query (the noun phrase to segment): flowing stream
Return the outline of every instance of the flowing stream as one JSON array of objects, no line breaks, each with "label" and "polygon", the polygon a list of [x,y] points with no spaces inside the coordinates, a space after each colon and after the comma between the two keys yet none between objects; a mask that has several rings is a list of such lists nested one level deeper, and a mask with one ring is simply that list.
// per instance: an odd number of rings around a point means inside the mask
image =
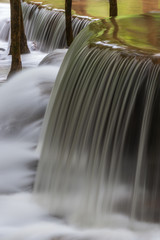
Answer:
[{"label": "flowing stream", "polygon": [[[9,4],[0,3],[0,58],[0,202],[0,240],[129,240],[160,240],[159,213],[159,164],[157,159],[159,155],[159,131],[157,126],[159,121],[159,86],[160,68],[158,64],[154,64],[148,56],[143,59],[126,56],[116,49],[90,47],[86,44],[93,33],[86,29],[78,36],[69,50],[62,49],[51,52],[47,57],[45,53],[38,51],[35,43],[29,42],[31,54],[22,56],[24,70],[13,77],[7,82],[6,78],[10,64],[10,56],[8,56],[8,43],[4,41],[8,33],[9,13]],[[150,164],[152,159],[156,160],[155,165]],[[46,106],[47,111],[43,122]],[[34,195],[32,192],[34,183]]]}]

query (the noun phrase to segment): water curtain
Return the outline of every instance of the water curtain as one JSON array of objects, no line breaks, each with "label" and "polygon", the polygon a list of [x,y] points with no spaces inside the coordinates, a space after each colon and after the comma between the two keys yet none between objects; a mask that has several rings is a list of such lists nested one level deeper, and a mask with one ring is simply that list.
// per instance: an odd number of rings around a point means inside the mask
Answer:
[{"label": "water curtain", "polygon": [[140,50],[135,52],[134,48],[124,48],[124,43],[120,41],[122,46],[116,45],[117,35],[114,27],[113,34],[116,38],[113,44],[101,41],[111,32],[110,25],[103,20],[97,23],[92,23],[78,35],[69,50],[60,69],[47,111],[43,128],[41,157],[35,187],[35,194],[43,204],[47,206],[50,212],[57,216],[64,216],[68,219],[76,221],[82,224],[86,223],[104,223],[110,214],[117,214],[122,213],[134,219],[149,221],[160,221],[160,209],[158,204],[160,196],[160,171],[159,154],[160,130],[159,126],[160,116],[159,106],[160,98],[160,66],[154,61],[154,57]]},{"label": "water curtain", "polygon": [[[64,10],[48,9],[38,4],[28,4],[24,1],[22,4],[23,13],[24,17],[24,21],[26,32],[27,38],[32,41],[36,41],[40,50],[47,52],[51,52],[53,50],[57,48],[65,48],[67,45],[66,41],[65,24],[65,17]],[[86,26],[91,22],[93,21],[92,19],[87,17],[73,16],[72,21],[73,33],[74,37]]]},{"label": "water curtain", "polygon": [[[35,42],[37,48],[42,51],[47,52],[51,52],[55,49],[60,48],[66,48],[67,46],[65,28],[65,17],[64,10],[54,9],[47,8],[47,6],[43,6],[39,4],[29,4],[25,2],[22,2],[22,8],[24,19],[24,23],[26,35],[28,40]],[[75,14],[72,18],[72,23],[73,33],[74,37],[84,28],[94,20],[88,17],[82,17]],[[1,22],[0,31],[0,40],[8,41],[10,33],[10,21],[7,19]]]}]

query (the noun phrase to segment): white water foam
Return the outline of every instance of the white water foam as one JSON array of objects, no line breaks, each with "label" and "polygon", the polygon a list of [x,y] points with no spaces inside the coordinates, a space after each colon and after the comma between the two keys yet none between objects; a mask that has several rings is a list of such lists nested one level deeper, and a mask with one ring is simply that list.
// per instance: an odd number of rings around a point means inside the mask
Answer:
[{"label": "white water foam", "polygon": [[[10,192],[19,191],[19,186],[33,185],[33,181],[34,171],[31,169],[36,165],[37,157],[34,150],[38,140],[41,125],[51,89],[58,71],[58,67],[40,67],[42,68],[27,70],[18,74],[0,87],[0,148],[1,156],[0,169],[1,173],[0,178],[0,192]],[[23,167],[31,170],[23,172]]]}]

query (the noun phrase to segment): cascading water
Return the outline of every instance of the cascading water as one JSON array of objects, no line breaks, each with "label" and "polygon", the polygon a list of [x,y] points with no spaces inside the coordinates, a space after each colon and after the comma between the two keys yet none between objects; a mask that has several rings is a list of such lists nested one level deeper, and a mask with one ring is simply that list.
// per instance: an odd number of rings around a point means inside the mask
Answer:
[{"label": "cascading water", "polygon": [[[7,41],[9,36],[9,32],[10,26],[9,21],[8,17],[9,19],[9,11],[8,4],[5,4],[1,3],[1,9],[0,24],[0,39],[6,41]],[[7,15],[6,13],[7,11]]]},{"label": "cascading water", "polygon": [[[40,50],[48,52],[53,51],[53,49],[59,48],[63,48],[67,46],[66,42],[65,31],[65,17],[64,10],[59,11],[61,10],[52,9],[54,10],[44,8],[40,5],[30,4],[28,4],[24,2],[22,5],[25,25],[27,38],[32,41],[36,41]],[[92,20],[91,18],[82,18],[79,16],[74,16],[72,19],[73,35],[76,36],[83,28],[89,24]]]},{"label": "cascading water", "polygon": [[[160,136],[158,127],[159,119],[159,77],[160,73],[159,60],[159,55],[155,55],[159,46],[159,37],[153,39],[149,37],[149,41],[153,43],[152,49],[146,44],[147,51],[139,51],[132,46],[132,36],[127,37],[128,44],[131,48],[124,47],[125,43],[121,41],[122,29],[117,33],[117,24],[112,18],[113,29],[108,22],[93,23],[76,38],[68,52],[62,65],[55,84],[53,83],[66,50],[58,50],[41,60],[46,54],[36,51],[21,57],[25,68],[51,63],[53,66],[43,66],[22,72],[0,86],[0,195],[0,240],[73,240],[100,240],[159,240],[160,232],[159,223],[159,184],[160,180],[158,159],[159,153],[158,145]],[[34,181],[40,151],[41,157],[37,175],[34,194],[40,202],[46,203],[44,209],[35,202],[30,192]],[[5,68],[9,70],[10,60],[7,51],[2,51],[0,62],[0,70]],[[39,143],[38,150],[36,147],[47,102],[53,85],[54,87],[47,110]],[[0,79],[6,77],[6,71],[0,71]],[[0,40],[1,46],[6,50],[8,45]],[[142,21],[138,21],[139,25],[145,22],[145,16],[140,16]],[[0,16],[0,30],[3,23]],[[83,228],[73,227],[83,225]],[[6,18],[6,11],[2,10]],[[124,25],[123,19],[119,19]],[[0,3],[0,13],[2,9]],[[114,35],[114,40],[110,38]]]},{"label": "cascading water", "polygon": [[[46,52],[50,52],[58,48],[63,48],[67,47],[65,32],[65,17],[64,10],[52,9],[47,9],[40,4],[29,4],[25,2],[22,2],[22,8],[24,19],[24,23],[26,35],[28,40],[36,42],[37,48],[42,51]],[[72,23],[73,33],[74,37],[86,26],[94,19],[87,17],[83,17],[74,15],[72,19]],[[3,25],[1,25],[0,34],[0,39],[7,41],[9,37],[10,22],[8,20],[4,20]]]},{"label": "cascading water", "polygon": [[[160,133],[157,127],[160,117],[158,109],[159,104],[160,68],[159,64],[154,64],[150,55],[129,53],[129,50],[123,48],[117,50],[107,47],[92,46],[94,29],[97,29],[94,22],[80,34],[71,47],[61,67],[57,80],[58,87],[53,91],[46,116],[46,129],[39,168],[36,181],[35,191],[40,193],[40,198],[52,213],[69,218],[76,218],[83,224],[88,221],[102,223],[108,220],[108,215],[115,213],[123,213],[129,216],[143,220],[159,222],[160,218],[159,196],[160,178],[159,149]],[[106,29],[102,20],[100,30]],[[94,33],[98,37],[98,32]]]}]

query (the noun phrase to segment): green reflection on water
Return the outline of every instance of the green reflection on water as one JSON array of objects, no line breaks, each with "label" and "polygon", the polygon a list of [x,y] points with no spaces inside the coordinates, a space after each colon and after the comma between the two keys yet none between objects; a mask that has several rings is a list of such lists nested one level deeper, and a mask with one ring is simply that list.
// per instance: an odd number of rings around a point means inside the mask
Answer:
[{"label": "green reflection on water", "polygon": [[118,48],[119,46],[123,49],[128,49],[133,52],[147,54],[152,54],[160,52],[160,14],[146,14],[144,15],[139,15],[127,17],[122,17],[112,18],[104,20],[100,20],[89,25],[89,30],[93,32],[93,34],[89,41],[90,46],[93,46],[98,43],[100,47],[112,46]]}]

